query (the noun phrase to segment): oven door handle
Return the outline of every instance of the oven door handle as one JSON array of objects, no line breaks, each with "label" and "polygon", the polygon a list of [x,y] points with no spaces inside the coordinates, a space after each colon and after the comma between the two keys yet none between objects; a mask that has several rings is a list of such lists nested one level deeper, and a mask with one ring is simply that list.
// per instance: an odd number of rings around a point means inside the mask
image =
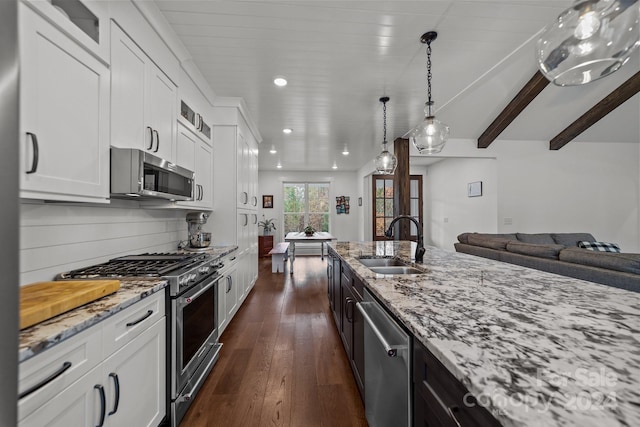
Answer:
[{"label": "oven door handle", "polygon": [[218,279],[214,279],[211,283],[204,287],[194,294],[188,297],[186,297],[180,298],[180,302],[183,304],[188,304],[192,302],[205,292],[211,287],[215,285],[217,283]]}]

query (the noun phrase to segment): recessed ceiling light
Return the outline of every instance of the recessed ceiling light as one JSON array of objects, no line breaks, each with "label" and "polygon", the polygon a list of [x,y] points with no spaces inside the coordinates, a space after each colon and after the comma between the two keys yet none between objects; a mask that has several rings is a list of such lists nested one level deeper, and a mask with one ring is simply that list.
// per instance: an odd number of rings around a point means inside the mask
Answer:
[{"label": "recessed ceiling light", "polygon": [[350,155],[349,154],[349,152],[347,148],[345,148],[342,153],[344,156]]},{"label": "recessed ceiling light", "polygon": [[283,131],[283,133],[287,134],[291,134],[293,130],[289,128],[284,128]]},{"label": "recessed ceiling light", "polygon": [[332,167],[332,169],[337,169],[338,167],[335,161]]},{"label": "recessed ceiling light", "polygon": [[282,167],[281,163],[279,161],[276,166],[278,169],[281,169]]},{"label": "recessed ceiling light", "polygon": [[286,86],[288,82],[287,81],[284,77],[278,76],[279,77],[275,77],[273,81],[276,86],[282,87]]},{"label": "recessed ceiling light", "polygon": [[272,154],[276,154],[277,152],[277,151],[273,145],[269,152]]}]

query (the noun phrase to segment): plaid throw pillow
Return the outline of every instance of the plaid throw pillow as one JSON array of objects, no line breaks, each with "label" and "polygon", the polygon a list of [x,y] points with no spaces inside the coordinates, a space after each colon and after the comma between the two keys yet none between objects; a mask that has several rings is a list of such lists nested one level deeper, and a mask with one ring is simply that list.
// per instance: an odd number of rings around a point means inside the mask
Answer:
[{"label": "plaid throw pillow", "polygon": [[602,242],[578,241],[578,247],[594,251],[599,251],[620,253],[621,251],[618,245],[619,244]]}]

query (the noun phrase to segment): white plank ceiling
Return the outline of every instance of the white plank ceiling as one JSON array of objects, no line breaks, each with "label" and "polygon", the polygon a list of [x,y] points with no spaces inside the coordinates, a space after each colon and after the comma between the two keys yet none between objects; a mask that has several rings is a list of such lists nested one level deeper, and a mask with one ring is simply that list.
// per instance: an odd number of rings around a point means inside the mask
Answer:
[{"label": "white plank ceiling", "polygon": [[[380,153],[382,138],[382,106],[378,99],[384,95],[389,96],[387,123],[389,141],[402,136],[422,120],[426,91],[426,50],[418,39],[425,31],[436,30],[440,34],[433,44],[433,97],[436,102],[437,116],[451,127],[451,139],[477,138],[537,69],[534,61],[533,44],[537,33],[573,2],[566,0],[540,1],[456,1],[242,1],[155,1],[184,44],[216,95],[244,98],[263,138],[260,150],[260,169],[274,169],[279,161],[285,170],[330,170],[335,161],[339,170],[356,170]],[[619,73],[585,86],[561,89],[551,84],[502,135],[500,139],[549,140],[638,70],[640,63],[637,53]],[[574,141],[617,142],[638,142],[640,138],[640,96],[636,95]],[[282,89],[273,85],[273,77],[285,76],[290,83]],[[283,135],[282,128],[293,128],[293,134]],[[346,146],[350,155],[341,154]],[[277,154],[268,153],[273,146]]]}]

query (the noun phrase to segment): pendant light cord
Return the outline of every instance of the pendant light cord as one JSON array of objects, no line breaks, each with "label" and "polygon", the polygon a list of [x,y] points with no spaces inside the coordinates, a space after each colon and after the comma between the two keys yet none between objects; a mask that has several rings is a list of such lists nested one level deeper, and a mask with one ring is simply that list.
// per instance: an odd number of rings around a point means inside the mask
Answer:
[{"label": "pendant light cord", "polygon": [[431,68],[432,64],[431,59],[431,42],[427,42],[427,50],[426,48],[427,56],[427,84],[428,94],[427,92],[428,98],[427,104],[428,112],[428,117],[432,116],[431,108],[433,104],[432,99],[432,75]]},{"label": "pendant light cord", "polygon": [[384,101],[383,104],[383,145],[385,148],[386,149],[387,142],[386,137],[387,132],[386,117],[386,101]]}]

